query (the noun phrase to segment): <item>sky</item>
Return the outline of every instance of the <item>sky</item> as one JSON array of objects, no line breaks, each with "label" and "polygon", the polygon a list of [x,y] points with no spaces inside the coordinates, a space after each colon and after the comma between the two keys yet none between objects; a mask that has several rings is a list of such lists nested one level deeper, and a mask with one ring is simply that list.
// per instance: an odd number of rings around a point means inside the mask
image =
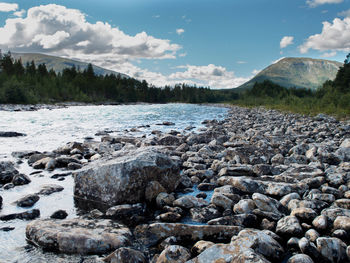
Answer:
[{"label": "sky", "polygon": [[307,57],[334,60],[342,62],[350,51],[350,0],[99,0],[68,0],[54,1],[30,0],[4,1],[0,0],[0,47],[2,51],[43,53],[92,63],[99,66],[129,75],[138,79],[144,79],[155,86],[173,85],[177,83],[186,83],[218,89],[235,88],[247,81],[264,68],[284,57]]}]

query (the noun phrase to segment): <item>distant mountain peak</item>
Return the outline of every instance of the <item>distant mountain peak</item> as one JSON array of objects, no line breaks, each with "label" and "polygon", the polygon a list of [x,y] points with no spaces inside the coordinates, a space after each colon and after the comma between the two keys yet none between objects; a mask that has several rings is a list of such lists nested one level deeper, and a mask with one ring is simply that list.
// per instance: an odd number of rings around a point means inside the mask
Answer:
[{"label": "distant mountain peak", "polygon": [[[48,70],[52,69],[57,72],[61,72],[65,68],[69,68],[73,66],[82,70],[86,69],[89,63],[83,62],[76,60],[60,57],[49,55],[38,53],[19,53],[11,52],[12,56],[16,59],[21,58],[23,66],[28,62],[34,61],[36,65],[40,64],[45,63]],[[100,75],[113,74],[117,75],[120,74],[122,78],[130,78],[128,75],[110,70],[92,64],[95,74]]]},{"label": "distant mountain peak", "polygon": [[316,89],[322,85],[326,80],[333,80],[336,76],[338,70],[342,63],[335,61],[326,60],[322,59],[286,57],[279,60],[273,64],[272,64],[260,72],[252,79],[240,86],[238,89],[248,89],[253,87],[256,82],[262,82],[265,80],[269,80],[275,83],[288,88],[292,87]]}]

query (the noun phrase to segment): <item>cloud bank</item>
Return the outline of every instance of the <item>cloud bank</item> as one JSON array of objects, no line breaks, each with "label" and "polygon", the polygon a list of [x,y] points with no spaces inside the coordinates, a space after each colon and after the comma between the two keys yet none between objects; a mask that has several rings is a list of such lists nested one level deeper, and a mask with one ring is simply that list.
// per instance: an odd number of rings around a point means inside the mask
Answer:
[{"label": "cloud bank", "polygon": [[0,2],[0,12],[9,12],[16,11],[18,8],[18,4],[14,3],[8,3]]},{"label": "cloud bank", "polygon": [[311,7],[315,7],[326,4],[336,4],[341,3],[344,1],[342,0],[307,0],[306,3]]},{"label": "cloud bank", "polygon": [[299,48],[301,53],[307,53],[311,49],[322,51],[343,51],[347,52],[350,51],[350,17],[347,17],[343,19],[335,18],[332,23],[328,22],[323,22],[323,28],[321,33],[310,36]]}]

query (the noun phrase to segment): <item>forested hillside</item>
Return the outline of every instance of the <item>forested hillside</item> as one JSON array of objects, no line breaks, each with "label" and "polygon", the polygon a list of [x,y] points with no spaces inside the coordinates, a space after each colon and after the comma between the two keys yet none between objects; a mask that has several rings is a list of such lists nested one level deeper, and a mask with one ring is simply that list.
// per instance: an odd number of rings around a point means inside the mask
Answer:
[{"label": "forested hillside", "polygon": [[20,59],[15,59],[11,56],[11,52],[0,56],[0,103],[22,103],[26,104],[63,102],[67,101],[86,102],[113,102],[118,103],[141,102],[159,103],[172,102],[186,102],[190,103],[213,102],[218,102],[226,99],[230,99],[230,93],[215,91],[206,88],[189,86],[184,84],[178,85],[172,88],[168,86],[161,88],[150,85],[145,81],[141,81],[131,78],[125,78],[119,75],[110,74],[104,75],[96,75],[91,64],[83,71],[79,70],[74,66],[68,67],[57,73],[53,70],[47,70],[46,65],[44,64],[35,65],[34,61],[23,65]]}]

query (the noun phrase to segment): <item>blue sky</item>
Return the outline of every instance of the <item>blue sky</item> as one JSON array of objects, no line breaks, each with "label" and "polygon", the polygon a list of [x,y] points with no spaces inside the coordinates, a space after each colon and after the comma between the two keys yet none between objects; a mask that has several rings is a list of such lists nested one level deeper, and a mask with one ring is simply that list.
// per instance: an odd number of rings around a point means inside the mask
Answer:
[{"label": "blue sky", "polygon": [[231,88],[239,86],[264,68],[282,57],[301,57],[324,58],[343,62],[350,49],[350,0],[122,0],[109,0],[93,1],[89,0],[51,1],[32,0],[12,1],[0,1],[0,48],[13,51],[42,53],[68,57],[89,62],[142,79],[159,86],[184,82],[216,88]]}]

